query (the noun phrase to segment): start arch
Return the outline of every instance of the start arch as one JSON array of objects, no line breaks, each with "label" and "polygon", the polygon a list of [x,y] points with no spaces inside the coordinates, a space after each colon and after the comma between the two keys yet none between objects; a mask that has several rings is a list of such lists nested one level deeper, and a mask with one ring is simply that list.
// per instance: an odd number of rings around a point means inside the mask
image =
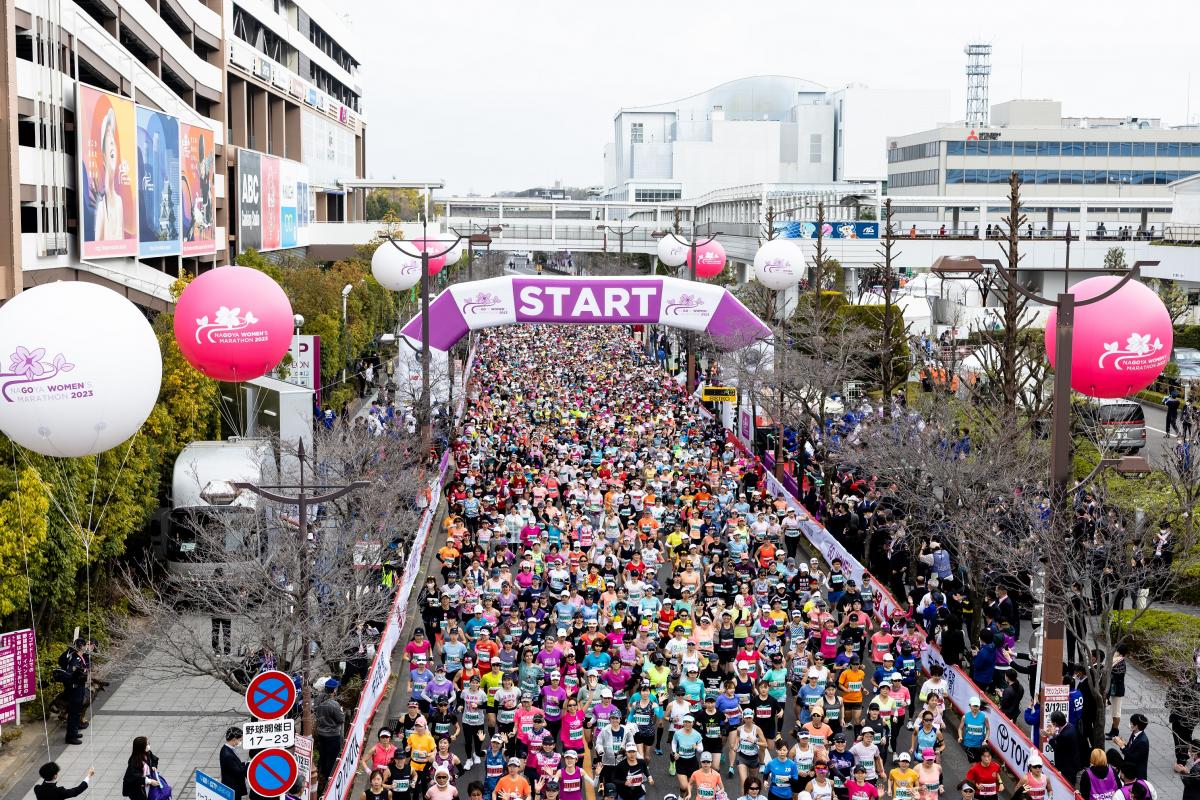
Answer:
[{"label": "start arch", "polygon": [[[732,294],[722,287],[670,277],[559,277],[507,276],[452,285],[430,302],[430,347],[446,351],[472,330],[513,324],[558,323],[576,324],[659,324],[709,334],[723,350],[736,350],[770,337],[770,329]],[[420,345],[422,322],[420,313],[403,327],[402,334]]]}]

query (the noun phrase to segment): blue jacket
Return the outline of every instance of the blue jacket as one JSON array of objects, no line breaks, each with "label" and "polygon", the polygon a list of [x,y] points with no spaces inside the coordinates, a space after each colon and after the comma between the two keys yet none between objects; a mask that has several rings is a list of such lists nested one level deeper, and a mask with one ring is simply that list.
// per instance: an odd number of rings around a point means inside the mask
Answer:
[{"label": "blue jacket", "polygon": [[972,659],[972,680],[981,688],[985,689],[993,683],[996,655],[996,647],[989,643],[981,646],[978,652]]}]

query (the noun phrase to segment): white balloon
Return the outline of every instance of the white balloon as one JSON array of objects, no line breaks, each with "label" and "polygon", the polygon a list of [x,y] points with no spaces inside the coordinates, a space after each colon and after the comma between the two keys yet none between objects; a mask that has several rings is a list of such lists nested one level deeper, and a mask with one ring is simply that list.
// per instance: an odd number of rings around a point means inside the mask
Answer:
[{"label": "white balloon", "polygon": [[806,266],[802,252],[796,245],[786,239],[773,239],[763,244],[754,257],[753,268],[755,278],[766,287],[775,290],[781,290],[798,284],[805,275]]},{"label": "white balloon", "polygon": [[668,234],[659,239],[657,246],[657,255],[659,260],[668,267],[676,267],[683,266],[687,260],[689,247],[672,233]]},{"label": "white balloon", "polygon": [[123,442],[139,430],[156,403],[161,385],[162,359],[158,341],[144,314],[130,301],[111,290],[92,283],[73,281],[50,283],[24,291],[0,307],[0,371],[0,428],[10,439],[31,450],[50,456],[77,457],[103,452]]},{"label": "white balloon", "polygon": [[381,286],[392,291],[404,291],[410,289],[420,281],[421,261],[419,256],[402,250],[385,240],[374,252],[371,263],[372,275]]}]

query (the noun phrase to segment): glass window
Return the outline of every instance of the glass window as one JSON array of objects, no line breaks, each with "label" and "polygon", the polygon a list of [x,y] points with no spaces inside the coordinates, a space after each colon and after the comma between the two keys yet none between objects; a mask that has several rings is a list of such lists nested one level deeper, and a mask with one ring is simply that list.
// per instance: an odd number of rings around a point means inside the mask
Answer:
[{"label": "glass window", "polygon": [[640,122],[631,123],[631,130],[630,139],[631,143],[642,143],[644,138],[644,125]]},{"label": "glass window", "polygon": [[1135,157],[1153,157],[1156,153],[1156,144],[1152,142],[1134,142],[1132,145],[1132,155]]},{"label": "glass window", "polygon": [[960,141],[946,141],[946,151],[947,155],[964,155],[964,142]]},{"label": "glass window", "polygon": [[1198,173],[1190,170],[1185,170],[1178,173],[1178,180],[1190,177]]},{"label": "glass window", "polygon": [[997,141],[999,140],[990,142],[990,155],[995,156],[1007,156],[1011,155],[1013,151],[1012,142],[1008,141]]},{"label": "glass window", "polygon": [[964,142],[964,154],[968,156],[977,155],[987,155],[986,142],[970,141]]},{"label": "glass window", "polygon": [[1058,141],[1051,142],[1047,141],[1037,142],[1037,156],[1058,156],[1060,151],[1060,145]]},{"label": "glass window", "polygon": [[1194,143],[1180,143],[1179,148],[1179,155],[1182,157],[1200,157],[1200,144]]},{"label": "glass window", "polygon": [[1083,181],[1083,174],[1081,170],[1062,170],[1060,173],[1060,184],[1081,184]]},{"label": "glass window", "polygon": [[1059,184],[1059,170],[1037,170],[1036,172],[1035,179],[1037,184]]},{"label": "glass window", "polygon": [[1118,156],[1121,157],[1131,157],[1133,154],[1133,142],[1115,142],[1109,144],[1109,153],[1110,157]]},{"label": "glass window", "polygon": [[1166,142],[1159,142],[1157,145],[1157,156],[1162,157],[1177,157],[1179,154],[1179,148],[1178,143]]},{"label": "glass window", "polygon": [[[964,170],[960,169],[946,169],[946,184],[960,184],[964,182]],[[953,142],[948,144],[954,144]]]},{"label": "glass window", "polygon": [[822,160],[822,134],[818,133],[810,134],[810,149],[809,164],[820,164]]},{"label": "glass window", "polygon": [[1133,170],[1131,173],[1131,183],[1134,185],[1149,184],[1153,184],[1153,172],[1141,170]]},{"label": "glass window", "polygon": [[1108,155],[1108,142],[1085,142],[1085,156],[1099,156],[1103,157]]},{"label": "glass window", "polygon": [[1084,155],[1084,142],[1061,142],[1061,155],[1074,157]]}]

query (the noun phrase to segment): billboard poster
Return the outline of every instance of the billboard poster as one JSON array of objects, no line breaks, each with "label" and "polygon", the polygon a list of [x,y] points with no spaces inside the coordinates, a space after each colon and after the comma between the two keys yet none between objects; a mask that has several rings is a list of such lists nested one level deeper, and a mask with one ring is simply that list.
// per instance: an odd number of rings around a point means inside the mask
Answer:
[{"label": "billboard poster", "polygon": [[263,246],[262,195],[261,157],[257,152],[241,149],[238,153],[238,243],[240,250],[254,249],[261,250]]},{"label": "billboard poster", "polygon": [[133,101],[81,84],[78,88],[76,122],[78,133],[79,186],[81,231],[80,253],[82,258],[134,257],[138,254],[137,162],[137,136],[135,107]]},{"label": "billboard poster", "polygon": [[262,251],[279,249],[281,236],[280,223],[280,192],[279,188],[280,178],[280,159],[271,156],[260,155],[261,168],[261,203]]},{"label": "billboard poster", "polygon": [[215,168],[215,140],[212,130],[185,124],[180,125],[180,183],[182,230],[182,255],[187,256],[214,253],[216,248],[214,216],[215,210],[215,192],[213,179]]},{"label": "billboard poster", "polygon": [[137,134],[139,249],[139,256],[155,256],[178,255],[180,251],[180,196],[179,121],[175,117],[138,106],[136,110]]},{"label": "billboard poster", "polygon": [[310,192],[307,173],[307,169],[302,167],[302,180],[297,185],[297,244],[301,246],[309,245],[309,234],[308,227],[310,220],[310,196]]},{"label": "billboard poster", "polygon": [[[878,223],[871,221],[833,221],[824,223],[823,228],[823,237],[835,239],[879,239],[879,228]],[[790,221],[786,223],[776,225],[776,233],[785,238],[792,238],[815,239],[817,234],[817,226],[815,222],[809,221]]]},{"label": "billboard poster", "polygon": [[297,191],[298,187],[299,165],[294,162],[286,161],[280,161],[279,195],[280,199],[280,248],[291,248],[297,246],[298,206],[298,198]]}]

